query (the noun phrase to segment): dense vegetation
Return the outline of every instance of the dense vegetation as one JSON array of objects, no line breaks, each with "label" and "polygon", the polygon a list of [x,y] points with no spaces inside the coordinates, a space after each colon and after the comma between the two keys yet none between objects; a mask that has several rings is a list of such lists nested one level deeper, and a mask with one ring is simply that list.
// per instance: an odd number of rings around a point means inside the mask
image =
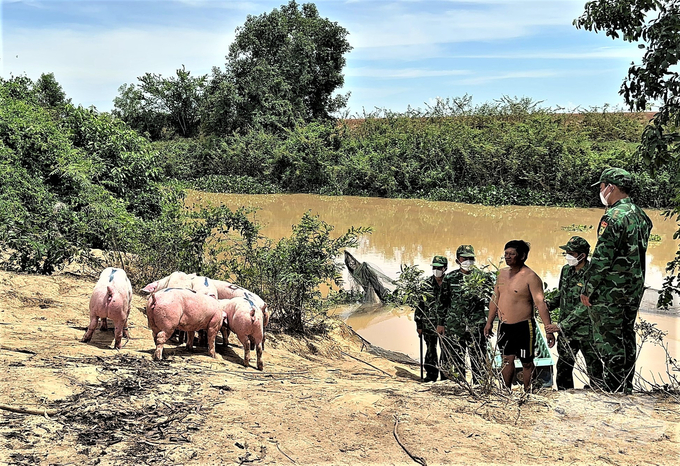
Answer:
[{"label": "dense vegetation", "polygon": [[[168,79],[150,72],[139,78],[139,84],[122,85],[111,114],[72,105],[51,73],[34,82],[25,77],[0,78],[0,238],[3,268],[28,272],[49,273],[71,261],[90,257],[92,248],[116,252],[119,263],[126,257],[132,277],[138,285],[179,269],[237,281],[262,295],[270,304],[275,322],[295,331],[306,329],[321,308],[318,284],[339,278],[334,259],[342,247],[351,246],[364,229],[351,230],[332,240],[331,226],[307,214],[288,237],[275,244],[262,236],[246,210],[212,209],[191,213],[183,206],[183,188],[190,186],[209,191],[257,193],[291,192],[394,197],[412,197],[486,204],[598,205],[599,201],[589,186],[606,166],[627,168],[636,178],[635,202],[644,206],[677,208],[678,160],[674,117],[678,115],[677,92],[671,94],[662,131],[651,134],[644,115],[597,109],[572,114],[544,108],[532,100],[506,98],[474,106],[469,96],[438,101],[434,107],[401,113],[379,110],[356,119],[334,120],[331,115],[344,107],[348,96],[334,93],[343,85],[344,54],[350,50],[345,29],[319,15],[314,5],[291,2],[270,13],[248,18],[230,48],[224,69],[214,68],[211,75],[194,76],[183,67]],[[626,86],[627,98],[651,89],[649,98],[659,98],[652,74],[638,73],[647,83]],[[631,109],[643,109],[644,94]],[[585,18],[583,26],[596,28],[594,20]],[[647,163],[654,162],[656,172],[649,172]],[[672,78],[664,89],[676,89]]]},{"label": "dense vegetation", "polygon": [[469,97],[442,102],[426,111],[397,114],[384,111],[371,114],[360,120],[301,124],[282,134],[274,134],[258,130],[224,136],[207,135],[201,139],[161,141],[153,143],[165,155],[162,167],[167,176],[189,182],[198,189],[219,192],[303,192],[324,194],[416,198],[490,204],[597,206],[600,200],[589,187],[607,166],[627,167],[636,177],[635,202],[647,207],[668,207],[678,163],[669,163],[651,176],[636,150],[645,123],[643,115],[598,111],[577,114],[557,113],[540,107],[528,100],[503,99],[495,103],[472,107]]},{"label": "dense vegetation", "polygon": [[[52,75],[43,75],[36,83],[25,77],[0,79],[0,172],[3,178],[0,188],[0,265],[7,270],[48,274],[74,261],[85,262],[100,267],[111,265],[124,266],[136,286],[166,275],[175,270],[184,270],[218,278],[238,281],[261,295],[269,304],[274,323],[287,330],[302,331],[309,328],[322,307],[318,288],[319,284],[340,279],[339,269],[334,260],[341,248],[354,246],[358,236],[369,230],[353,229],[336,238],[330,237],[333,227],[307,213],[293,229],[291,237],[274,242],[259,235],[259,226],[251,221],[245,208],[234,211],[224,207],[191,212],[183,204],[183,191],[160,171],[161,155],[148,140],[111,115],[71,105]],[[101,249],[107,252],[103,261],[91,249]]]},{"label": "dense vegetation", "polygon": [[626,114],[604,108],[572,114],[542,107],[529,99],[501,98],[495,102],[473,105],[469,96],[438,101],[435,106],[399,114],[382,109],[353,120],[335,120],[330,117],[345,105],[348,95],[335,94],[343,84],[344,54],[350,50],[345,28],[319,16],[315,5],[290,2],[272,12],[250,17],[238,28],[223,69],[216,67],[210,75],[194,76],[183,67],[169,78],[149,73],[138,78],[138,84],[122,85],[113,113],[139,132],[148,136],[161,155],[163,174],[202,190],[245,193],[302,192],[323,194],[423,198],[474,203],[595,206],[600,201],[589,187],[605,167],[622,166],[635,174],[637,183],[636,202],[647,207],[668,207],[678,160],[668,161],[651,177],[637,148],[647,122],[643,114]]}]

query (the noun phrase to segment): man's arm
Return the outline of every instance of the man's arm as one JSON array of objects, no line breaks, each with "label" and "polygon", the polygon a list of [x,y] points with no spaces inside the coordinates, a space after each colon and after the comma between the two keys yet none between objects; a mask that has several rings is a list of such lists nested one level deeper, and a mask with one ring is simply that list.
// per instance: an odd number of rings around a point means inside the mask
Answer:
[{"label": "man's arm", "polygon": [[529,280],[529,288],[534,304],[537,308],[545,329],[548,346],[553,347],[555,343],[555,338],[553,333],[558,332],[559,328],[552,323],[548,309],[544,299],[542,281],[535,272]]}]

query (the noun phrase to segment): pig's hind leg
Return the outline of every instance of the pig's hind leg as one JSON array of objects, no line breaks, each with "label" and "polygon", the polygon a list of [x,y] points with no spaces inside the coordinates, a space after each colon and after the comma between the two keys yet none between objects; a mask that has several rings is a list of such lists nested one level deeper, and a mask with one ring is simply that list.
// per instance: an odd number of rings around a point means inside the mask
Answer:
[{"label": "pig's hind leg", "polygon": [[207,336],[207,340],[208,352],[211,357],[216,358],[215,342],[218,331],[217,329],[208,329]]},{"label": "pig's hind leg", "polygon": [[213,317],[210,322],[207,331],[207,340],[208,352],[211,357],[216,358],[215,346],[216,338],[217,333],[220,331],[222,322],[221,315]]},{"label": "pig's hind leg", "polygon": [[91,314],[90,318],[90,322],[88,328],[81,341],[86,343],[90,341],[97,326],[99,319],[96,315]]},{"label": "pig's hind leg", "polygon": [[230,332],[229,327],[225,324],[223,324],[220,329],[223,341],[223,346],[222,344],[223,349],[226,349],[228,345],[228,340]]},{"label": "pig's hind leg", "polygon": [[193,350],[193,344],[195,336],[195,332],[193,331],[187,331],[186,334],[187,337],[186,346],[187,351],[192,352]]},{"label": "pig's hind leg", "polygon": [[261,371],[263,370],[263,363],[262,359],[263,349],[263,343],[259,343],[255,346],[257,358],[257,369]]},{"label": "pig's hind leg", "polygon": [[249,367],[250,355],[250,345],[249,336],[247,335],[239,335],[238,339],[241,343],[243,345],[244,351],[243,365],[246,367]]},{"label": "pig's hind leg", "polygon": [[167,333],[163,331],[159,331],[154,337],[155,343],[156,343],[156,347],[153,358],[155,360],[161,360],[162,358],[163,346],[167,340]]},{"label": "pig's hind leg", "polygon": [[[125,322],[116,322],[114,330],[114,342],[115,340],[114,348],[119,350],[121,349],[121,345],[122,337],[125,332]],[[128,338],[127,335],[126,338]]]}]

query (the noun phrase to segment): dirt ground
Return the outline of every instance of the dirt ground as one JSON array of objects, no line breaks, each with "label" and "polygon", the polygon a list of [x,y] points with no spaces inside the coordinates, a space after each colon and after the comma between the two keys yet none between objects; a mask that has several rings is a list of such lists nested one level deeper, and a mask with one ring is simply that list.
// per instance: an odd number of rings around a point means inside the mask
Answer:
[{"label": "dirt ground", "polygon": [[0,272],[0,450],[0,464],[107,465],[150,464],[532,464],[679,464],[680,411],[676,399],[663,395],[611,396],[584,390],[561,392],[544,390],[526,397],[517,392],[503,396],[475,397],[449,382],[420,384],[418,368],[383,359],[362,351],[362,342],[340,324],[328,339],[298,339],[278,334],[268,335],[263,372],[242,366],[242,350],[232,335],[231,345],[212,360],[203,348],[191,354],[182,346],[166,346],[167,361],[152,362],[153,341],[143,313],[144,297],[135,294],[130,320],[131,338],[120,352],[113,349],[113,331],[97,331],[88,345],[80,342],[88,322],[88,302],[95,280],[65,274],[47,277]]}]

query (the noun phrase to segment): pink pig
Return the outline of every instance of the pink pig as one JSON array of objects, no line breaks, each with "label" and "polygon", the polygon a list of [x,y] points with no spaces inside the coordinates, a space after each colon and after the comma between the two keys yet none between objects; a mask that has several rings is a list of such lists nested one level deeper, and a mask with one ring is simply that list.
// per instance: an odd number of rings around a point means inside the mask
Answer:
[{"label": "pink pig", "polygon": [[229,299],[237,297],[243,297],[248,293],[250,299],[254,304],[257,307],[261,308],[264,312],[266,308],[266,303],[256,294],[246,289],[234,284],[220,280],[211,280],[210,283],[217,289],[218,299]]},{"label": "pink pig", "polygon": [[191,288],[192,279],[196,277],[196,273],[189,274],[179,271],[177,271],[172,273],[172,274],[154,282],[150,283],[141,290],[148,293],[152,293],[159,290],[169,288]]},{"label": "pink pig", "polygon": [[199,294],[192,290],[176,288],[166,288],[149,296],[146,307],[148,324],[152,331],[156,348],[154,355],[154,359],[158,360],[162,359],[163,346],[173,333],[177,329],[187,332],[187,350],[192,351],[194,336],[194,332],[200,330],[207,330],[208,338],[208,350],[211,357],[215,357],[215,338],[222,325],[225,314],[226,301],[219,301],[207,295]]},{"label": "pink pig", "polygon": [[[217,280],[211,280],[211,284],[216,288],[218,297],[220,299],[230,299],[238,297],[242,297],[261,310],[265,328],[269,319],[269,313],[267,310],[267,304],[256,294],[246,289],[234,284],[225,281]],[[227,346],[228,329],[225,322],[221,331],[223,338],[223,347]],[[263,350],[266,337],[263,332],[262,343]]]},{"label": "pink pig", "polygon": [[224,323],[222,327],[222,334],[226,345],[230,330],[236,334],[244,349],[244,354],[243,363],[245,367],[249,366],[251,348],[255,347],[257,355],[257,370],[263,370],[262,356],[264,340],[264,328],[268,322],[268,315],[262,311],[262,309],[254,305],[252,301],[245,297],[239,297],[225,300],[219,300],[220,303],[226,303],[223,309],[226,315]]},{"label": "pink pig", "polygon": [[114,321],[115,329],[114,335],[115,339],[114,348],[120,349],[123,334],[128,339],[127,322],[132,302],[132,289],[131,284],[124,270],[110,267],[103,270],[91,296],[89,307],[90,315],[90,324],[81,341],[90,342],[100,317],[102,321],[101,330],[107,330],[107,317]]},{"label": "pink pig", "polygon": [[190,282],[190,288],[195,291],[199,294],[204,294],[213,297],[214,299],[218,299],[218,292],[213,280],[203,276],[194,276]]}]

